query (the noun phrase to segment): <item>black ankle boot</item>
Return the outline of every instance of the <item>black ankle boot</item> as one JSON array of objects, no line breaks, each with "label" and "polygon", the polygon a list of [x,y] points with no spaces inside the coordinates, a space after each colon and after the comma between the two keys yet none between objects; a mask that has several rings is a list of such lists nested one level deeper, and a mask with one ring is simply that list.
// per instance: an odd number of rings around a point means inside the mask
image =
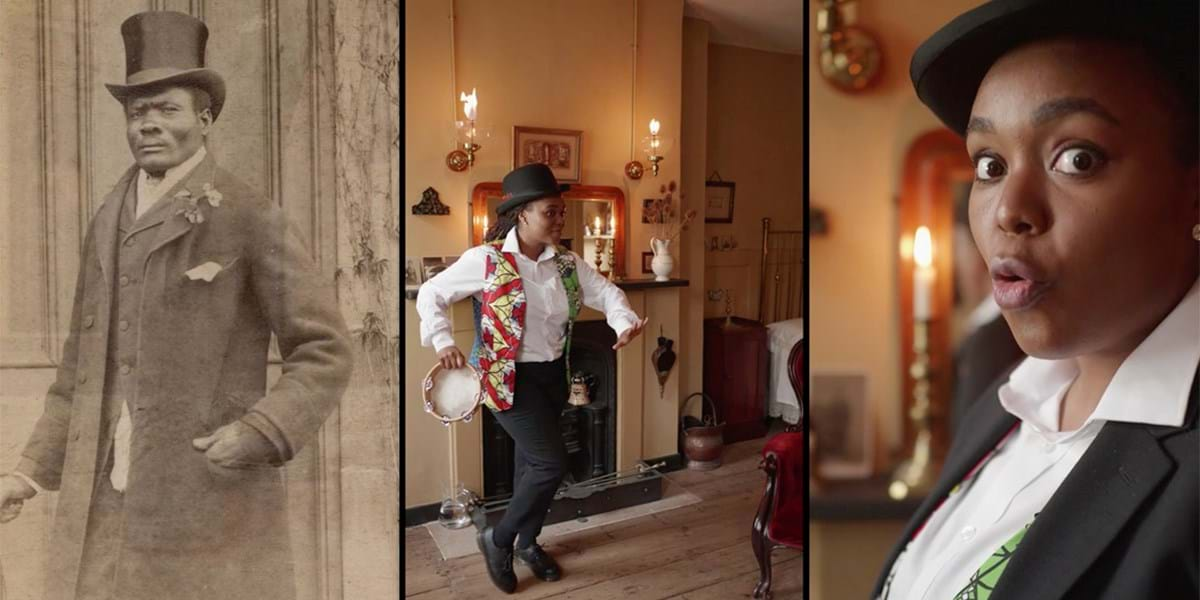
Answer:
[{"label": "black ankle boot", "polygon": [[513,568],[513,551],[511,547],[501,548],[494,543],[492,526],[488,526],[478,532],[477,537],[477,544],[484,558],[488,574],[494,585],[503,592],[511,594],[516,590],[517,580]]},{"label": "black ankle boot", "polygon": [[561,569],[554,559],[544,551],[542,547],[535,542],[526,548],[516,548],[515,553],[517,560],[529,567],[538,579],[549,582],[559,580],[561,576]]}]

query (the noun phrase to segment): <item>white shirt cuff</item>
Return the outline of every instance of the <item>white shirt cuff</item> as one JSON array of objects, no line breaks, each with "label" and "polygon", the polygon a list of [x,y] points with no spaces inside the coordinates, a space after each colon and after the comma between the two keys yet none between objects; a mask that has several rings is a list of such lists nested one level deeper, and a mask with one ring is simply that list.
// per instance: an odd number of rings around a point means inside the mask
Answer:
[{"label": "white shirt cuff", "polygon": [[13,471],[12,474],[26,482],[31,487],[38,493],[40,494],[45,492],[45,489],[43,488],[36,482],[31,478],[24,474],[18,471]]},{"label": "white shirt cuff", "polygon": [[449,333],[444,331],[433,334],[431,341],[436,352],[440,353],[440,352],[449,347],[456,345],[453,336]]}]

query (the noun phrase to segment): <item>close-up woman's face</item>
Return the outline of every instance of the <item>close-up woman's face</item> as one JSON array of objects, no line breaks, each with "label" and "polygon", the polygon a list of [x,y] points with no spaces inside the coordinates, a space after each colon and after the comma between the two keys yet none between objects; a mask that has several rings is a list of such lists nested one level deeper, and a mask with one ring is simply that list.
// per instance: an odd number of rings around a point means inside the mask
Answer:
[{"label": "close-up woman's face", "polygon": [[550,244],[559,244],[565,223],[565,214],[566,208],[564,200],[560,197],[551,197],[537,200],[526,205],[524,212],[519,218],[525,239],[532,242]]},{"label": "close-up woman's face", "polygon": [[1179,155],[1178,109],[1167,84],[1151,74],[1151,64],[1139,51],[1114,43],[1087,40],[1055,39],[1028,44],[1003,56],[990,70],[978,90],[966,139],[976,178],[970,195],[970,223],[974,238],[992,273],[994,294],[1021,348],[1029,354],[1046,359],[1132,351],[1170,310],[1197,277],[1198,246],[1190,231],[1200,218],[1197,162]]}]

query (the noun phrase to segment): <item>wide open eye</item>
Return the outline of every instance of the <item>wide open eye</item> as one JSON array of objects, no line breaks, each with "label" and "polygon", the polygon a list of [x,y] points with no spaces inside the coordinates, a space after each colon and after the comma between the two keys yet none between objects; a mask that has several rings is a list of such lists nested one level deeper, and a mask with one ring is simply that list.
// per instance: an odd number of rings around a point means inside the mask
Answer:
[{"label": "wide open eye", "polygon": [[1101,152],[1092,148],[1076,146],[1066,149],[1057,156],[1051,166],[1051,170],[1074,176],[1087,176],[1093,174],[1103,166],[1107,159]]},{"label": "wide open eye", "polygon": [[978,181],[989,181],[1004,175],[1005,171],[1005,165],[995,156],[984,155],[977,158],[975,164],[975,176]]}]

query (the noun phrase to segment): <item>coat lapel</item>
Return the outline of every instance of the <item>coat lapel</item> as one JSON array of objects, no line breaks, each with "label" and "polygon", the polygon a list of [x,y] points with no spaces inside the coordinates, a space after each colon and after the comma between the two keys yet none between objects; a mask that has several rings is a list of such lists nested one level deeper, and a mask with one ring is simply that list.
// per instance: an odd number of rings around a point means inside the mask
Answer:
[{"label": "coat lapel", "polygon": [[[105,197],[99,210],[94,219],[94,238],[103,276],[105,282],[111,282],[115,271],[115,246],[117,242],[120,213],[124,197],[136,180],[135,176],[139,168],[135,165],[128,169],[119,181]],[[106,284],[102,287],[106,295],[112,292]]]},{"label": "coat lapel", "polygon": [[1162,447],[1163,438],[1195,428],[1198,392],[1193,388],[1187,416],[1182,427],[1169,427],[1117,422],[1107,423],[1029,529],[1005,572],[1021,575],[1001,578],[992,596],[995,600],[1029,598],[1063,598],[1074,584],[1100,556],[1142,504],[1175,469],[1175,463]]},{"label": "coat lapel", "polygon": [[161,202],[169,204],[170,208],[164,216],[163,226],[159,229],[149,252],[148,256],[191,230],[193,224],[182,214],[175,211],[184,206],[185,201],[174,197],[184,190],[190,192],[192,198],[199,200],[204,193],[203,185],[212,180],[213,173],[216,167],[214,160],[210,154],[198,165],[194,168],[190,174],[175,185],[163,196]]}]

